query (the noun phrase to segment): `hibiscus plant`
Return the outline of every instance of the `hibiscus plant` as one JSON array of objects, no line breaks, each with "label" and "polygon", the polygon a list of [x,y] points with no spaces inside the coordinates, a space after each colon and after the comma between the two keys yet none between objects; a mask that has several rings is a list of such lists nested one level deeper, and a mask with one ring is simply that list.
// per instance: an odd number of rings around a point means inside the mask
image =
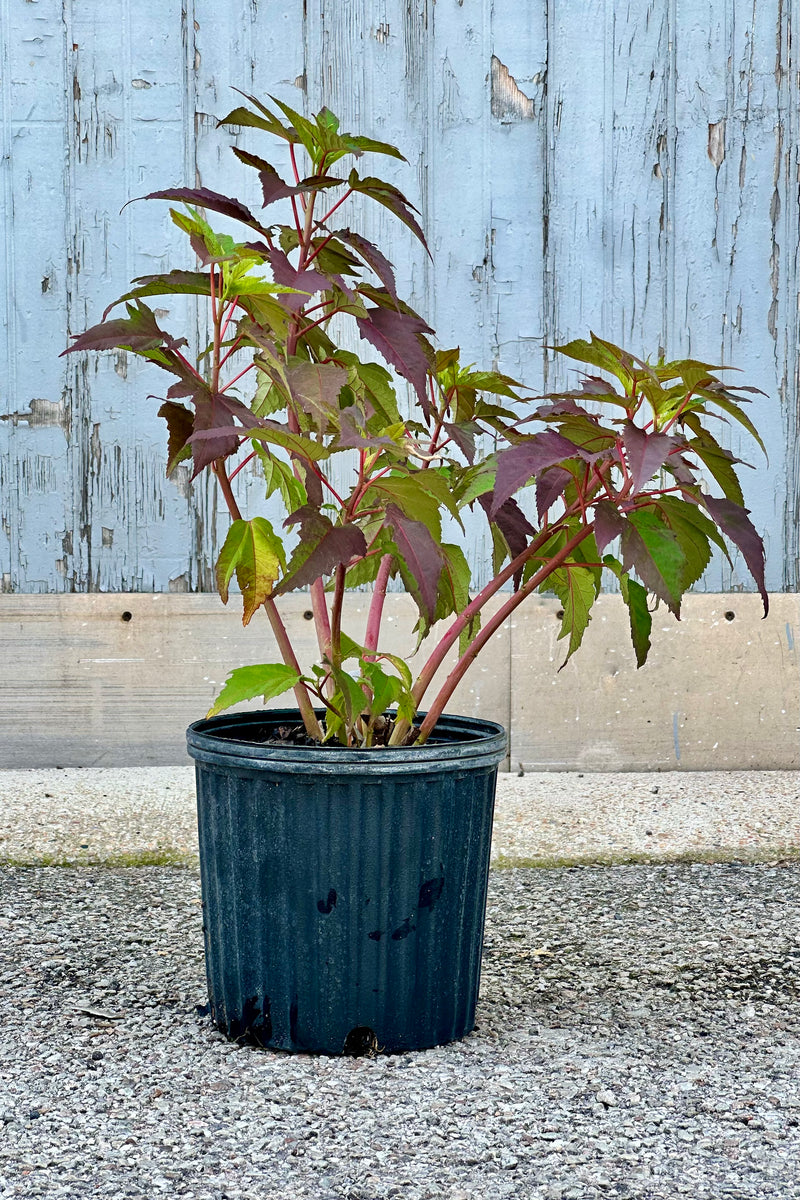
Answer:
[{"label": "hibiscus plant", "polygon": [[[244,624],[264,608],[282,661],[233,669],[209,715],[242,701],[293,691],[307,735],[353,746],[423,744],[472,661],[520,603],[535,591],[558,595],[568,658],[580,645],[605,568],[618,578],[639,666],[649,654],[652,604],[660,601],[678,618],[683,594],[703,575],[715,545],[727,555],[726,539],[738,549],[766,604],[763,544],[748,516],[735,468],[738,461],[711,433],[708,417],[733,419],[761,442],[743,407],[747,390],[721,381],[718,368],[693,360],[648,362],[596,336],[554,347],[584,368],[574,390],[536,397],[503,373],[461,365],[458,350],[437,348],[430,327],[398,294],[392,266],[380,249],[345,223],[346,201],[360,195],[386,208],[426,246],[415,209],[395,186],[349,165],[366,155],[404,157],[391,145],[343,132],[327,107],[309,119],[275,99],[270,106],[248,96],[220,124],[254,130],[287,143],[293,176],[287,182],[269,161],[236,145],[232,153],[258,176],[266,211],[281,202],[289,223],[273,224],[237,199],[200,187],[173,187],[145,197],[173,202],[171,218],[187,235],[197,261],[193,267],[137,278],[97,325],[76,337],[69,351],[124,349],[162,367],[173,379],[159,410],[168,426],[168,475],[182,462],[214,474],[232,519],[216,564],[216,580],[224,603],[234,576],[242,595]],[[435,643],[415,676],[407,660],[381,648],[381,626],[387,587],[397,579],[417,604],[419,641],[436,625]],[[188,341],[163,330],[147,299],[181,293],[206,297],[210,340],[189,358]],[[308,588],[319,648],[318,662],[301,665],[281,615],[281,597]],[[463,512],[477,506],[492,532],[492,579],[474,593],[464,546]],[[246,464],[262,472],[266,497],[278,497],[287,512],[282,527],[240,511],[233,480]],[[366,630],[360,643],[344,631],[348,588],[372,585]],[[359,355],[337,343],[336,329],[352,320],[367,351]],[[243,240],[212,228],[209,213],[234,220]],[[456,661],[436,695],[430,687],[438,669],[453,653]],[[532,496],[524,511],[514,496],[525,490]],[[330,469],[341,455],[346,468],[334,477]],[[126,316],[109,315],[124,303]]]}]

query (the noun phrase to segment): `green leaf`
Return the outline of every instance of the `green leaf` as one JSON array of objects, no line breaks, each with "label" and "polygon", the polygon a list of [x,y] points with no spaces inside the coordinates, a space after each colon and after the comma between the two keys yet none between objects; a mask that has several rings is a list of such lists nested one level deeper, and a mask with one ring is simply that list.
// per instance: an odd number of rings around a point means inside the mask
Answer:
[{"label": "green leaf", "polygon": [[576,339],[566,344],[553,347],[556,351],[577,361],[599,367],[615,375],[628,393],[633,387],[633,375],[637,360],[631,355],[612,343],[605,341],[590,333],[591,342],[581,339]]},{"label": "green leaf", "polygon": [[687,573],[687,561],[681,545],[675,532],[667,526],[651,508],[642,508],[628,513],[621,537],[623,564],[626,571],[634,569],[648,589],[665,602],[676,617],[680,616],[680,606],[683,590],[683,581]]},{"label": "green leaf", "polygon": [[255,612],[272,592],[274,584],[280,577],[285,561],[281,539],[276,535],[269,522],[264,517],[257,517],[250,520],[235,520],[230,527],[216,564],[216,578],[219,592],[223,602],[227,604],[229,584],[235,571],[243,599],[243,624],[247,625]]},{"label": "green leaf", "polygon": [[291,512],[305,505],[309,501],[305,489],[300,481],[296,478],[290,465],[284,461],[275,457],[261,445],[256,445],[255,451],[260,461],[266,484],[266,498],[277,492],[280,494],[287,512]]},{"label": "green leaf", "polygon": [[410,476],[384,476],[371,482],[362,506],[366,508],[373,506],[378,498],[384,506],[394,504],[407,517],[424,525],[436,541],[441,540],[441,520],[438,498],[429,490],[421,488],[418,483],[418,474]]},{"label": "green leaf", "polygon": [[733,464],[738,461],[732,453],[721,446],[707,429],[701,424],[699,419],[694,413],[686,417],[686,423],[697,435],[688,441],[688,447],[702,462],[728,499],[742,506],[744,502],[742,489]]},{"label": "green leaf", "polygon": [[611,555],[606,555],[603,559],[603,563],[619,579],[621,595],[628,612],[630,632],[638,669],[645,663],[651,646],[650,637],[652,626],[652,616],[648,606],[648,596],[646,588],[628,575],[621,562]]},{"label": "green leaf", "polygon": [[554,591],[561,601],[564,613],[558,640],[569,637],[568,652],[562,668],[579,646],[591,618],[590,612],[598,593],[597,569],[577,562],[571,562],[553,572],[546,581],[545,588]]},{"label": "green leaf", "polygon": [[300,679],[299,673],[283,664],[263,664],[237,668],[231,671],[223,687],[206,716],[211,718],[223,710],[241,702],[262,696],[265,703],[293,688]]}]

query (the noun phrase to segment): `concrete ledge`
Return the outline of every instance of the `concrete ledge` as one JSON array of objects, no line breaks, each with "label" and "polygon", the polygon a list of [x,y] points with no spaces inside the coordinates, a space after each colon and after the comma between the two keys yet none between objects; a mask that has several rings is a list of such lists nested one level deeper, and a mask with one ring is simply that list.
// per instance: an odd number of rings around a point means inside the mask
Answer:
[{"label": "concrete ledge", "polygon": [[[511,767],[538,770],[636,770],[797,769],[800,764],[800,677],[797,645],[800,638],[800,600],[797,595],[774,595],[769,619],[762,622],[759,598],[741,594],[688,596],[680,625],[664,612],[655,616],[652,655],[643,669],[635,670],[624,609],[619,596],[601,596],[581,649],[561,673],[564,647],[558,640],[558,600],[534,597],[507,622],[454,697],[450,710],[497,719],[511,729]],[[243,629],[233,608],[225,610],[215,595],[90,594],[86,595],[0,595],[1,706],[0,767],[37,767],[156,765],[185,763],[184,727],[205,712],[231,666],[275,660],[276,652],[265,620]],[[406,650],[417,614],[407,596],[389,596],[386,649]],[[307,596],[287,597],[285,616],[302,658],[311,662],[315,653]],[[356,636],[366,617],[367,597],[355,593],[347,600]]]},{"label": "concrete ledge", "polygon": [[[800,773],[770,772],[573,773],[505,774],[499,780],[493,833],[492,860],[495,866],[562,866],[580,864],[691,861],[776,861],[800,856]],[[124,866],[197,865],[197,834],[193,768],[185,767],[0,771],[0,864],[35,866]]]}]

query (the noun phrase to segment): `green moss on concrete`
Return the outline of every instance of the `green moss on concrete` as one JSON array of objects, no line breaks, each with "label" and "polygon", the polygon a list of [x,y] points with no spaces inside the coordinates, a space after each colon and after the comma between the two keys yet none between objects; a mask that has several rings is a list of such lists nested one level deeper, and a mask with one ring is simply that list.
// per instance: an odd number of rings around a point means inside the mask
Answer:
[{"label": "green moss on concrete", "polygon": [[564,856],[544,855],[527,857],[499,856],[491,861],[492,869],[502,870],[517,868],[560,869],[572,867],[608,867],[628,865],[658,865],[704,863],[712,864],[739,863],[753,865],[800,860],[800,846],[782,846],[743,850],[739,848],[725,848],[679,852],[648,853],[626,852]]},{"label": "green moss on concrete", "polygon": [[197,853],[182,852],[171,848],[116,853],[103,856],[91,855],[48,854],[0,857],[0,867],[31,868],[49,867],[63,869],[90,868],[117,869],[147,867],[174,867],[195,868],[199,865]]}]

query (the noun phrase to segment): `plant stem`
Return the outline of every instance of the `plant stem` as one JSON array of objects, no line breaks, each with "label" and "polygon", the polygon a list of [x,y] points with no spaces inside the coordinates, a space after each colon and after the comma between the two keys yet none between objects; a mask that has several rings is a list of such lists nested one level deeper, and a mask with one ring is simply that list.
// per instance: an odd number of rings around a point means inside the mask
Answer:
[{"label": "plant stem", "polygon": [[[369,610],[364,645],[365,649],[369,651],[376,651],[378,644],[383,610],[392,564],[393,555],[387,554],[382,557],[376,578]],[[368,656],[372,662],[372,656]]]},{"label": "plant stem", "polygon": [[330,633],[331,663],[336,668],[341,667],[341,620],[345,587],[346,567],[342,562],[336,566],[333,602],[331,608],[331,628]]},{"label": "plant stem", "polygon": [[[295,654],[283,622],[272,597],[268,596],[263,603],[283,660],[286,665],[301,675],[302,671]],[[323,733],[318,721],[306,686],[299,681],[293,689],[306,731],[312,739],[323,741]],[[217,478],[231,516],[235,520],[242,520],[241,512],[234,496],[223,458],[215,460],[213,469]]]},{"label": "plant stem", "polygon": [[592,531],[593,525],[582,526],[578,533],[518,591],[509,598],[484,626],[453,667],[420,726],[419,734],[415,744],[421,745],[426,741],[455,689],[483,647],[522,601],[544,583],[548,578]]},{"label": "plant stem", "polygon": [[331,630],[323,582],[321,578],[314,581],[310,586],[310,592],[316,632],[319,649],[322,656],[329,659],[331,654]]}]

